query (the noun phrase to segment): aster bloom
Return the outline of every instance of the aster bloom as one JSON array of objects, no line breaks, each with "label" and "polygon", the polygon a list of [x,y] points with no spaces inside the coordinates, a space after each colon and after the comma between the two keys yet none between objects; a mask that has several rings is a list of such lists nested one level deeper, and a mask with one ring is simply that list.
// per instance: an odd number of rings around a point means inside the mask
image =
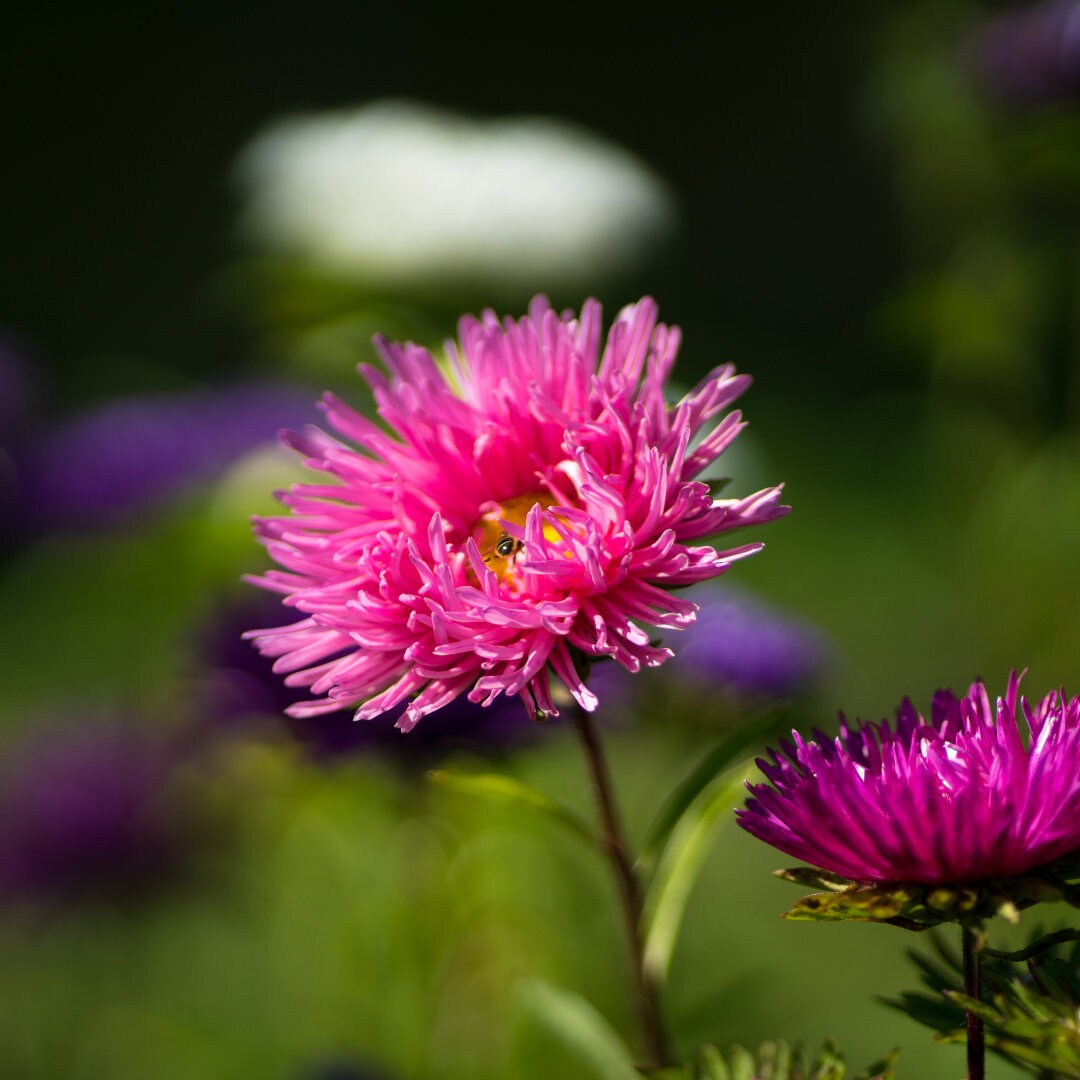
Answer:
[{"label": "aster bloom", "polygon": [[557,313],[539,296],[524,319],[500,322],[493,313],[461,319],[458,343],[448,343],[445,368],[420,346],[375,340],[389,373],[364,367],[386,430],[328,394],[322,403],[329,425],[353,446],[314,427],[285,437],[326,482],[297,485],[280,497],[292,515],[256,521],[257,533],[281,567],[252,580],[284,596],[303,617],[290,625],[249,634],[290,686],[308,687],[313,699],[290,707],[291,716],[307,717],[358,704],[357,719],[369,719],[407,703],[397,726],[405,730],[462,694],[481,704],[519,694],[530,716],[557,714],[552,675],[586,711],[597,707],[574,657],[609,657],[632,672],[665,661],[672,651],[653,645],[642,624],[669,629],[692,624],[697,606],[670,590],[714,577],[763,546],[755,542],[720,551],[701,541],[733,529],[772,520],[785,512],[777,486],[742,499],[714,499],[707,484],[696,479],[734,439],[743,425],[738,411],[717,418],[750,384],[729,365],[716,369],[674,406],[666,403],[663,390],[679,344],[679,331],[656,322],[656,305],[648,298],[621,311],[601,349],[601,306],[587,300],[580,317]]},{"label": "aster bloom", "polygon": [[1050,692],[1033,708],[1019,694],[1020,677],[1012,673],[1005,696],[993,703],[984,685],[977,681],[961,699],[946,689],[935,694],[929,722],[906,699],[898,710],[896,724],[841,725],[841,734],[834,740],[817,731],[809,741],[793,732],[793,741],[759,765],[770,783],[748,785],[753,794],[739,815],[739,823],[754,835],[790,855],[855,882],[945,885],[1012,877],[1049,864],[1080,847],[1080,697],[1066,698],[1064,692]]}]

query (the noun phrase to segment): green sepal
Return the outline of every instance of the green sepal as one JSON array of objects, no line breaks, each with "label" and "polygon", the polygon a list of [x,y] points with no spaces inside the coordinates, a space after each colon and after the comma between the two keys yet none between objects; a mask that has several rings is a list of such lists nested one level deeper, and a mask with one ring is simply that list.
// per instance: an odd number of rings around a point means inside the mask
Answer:
[{"label": "green sepal", "polygon": [[773,871],[773,875],[783,880],[806,887],[816,887],[837,892],[845,890],[852,885],[851,881],[833,873],[812,867],[795,867]]},{"label": "green sepal", "polygon": [[[822,887],[830,891],[802,897],[783,917],[803,921],[864,921],[888,923],[907,929],[919,931],[945,923],[957,923],[978,930],[986,920],[998,916],[1016,924],[1023,910],[1043,902],[1066,902],[1080,907],[1080,888],[1057,877],[1060,861],[1028,875],[950,886],[901,883],[872,885],[848,881],[832,873],[808,867],[774,871],[775,876],[798,884]],[[1069,871],[1074,872],[1075,860],[1070,857]]]},{"label": "green sepal", "polygon": [[928,909],[923,890],[917,887],[893,886],[876,887],[854,884],[850,884],[843,890],[810,894],[801,899],[781,917],[798,921],[830,922],[837,921],[854,921],[887,923],[911,930],[923,930],[945,920]]}]

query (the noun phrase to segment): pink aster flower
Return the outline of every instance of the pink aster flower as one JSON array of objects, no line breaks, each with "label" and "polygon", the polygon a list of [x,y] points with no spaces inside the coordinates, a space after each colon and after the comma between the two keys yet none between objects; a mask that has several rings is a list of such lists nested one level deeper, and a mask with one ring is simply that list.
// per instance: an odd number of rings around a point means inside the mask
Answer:
[{"label": "pink aster flower", "polygon": [[817,731],[809,742],[797,735],[783,747],[787,760],[771,750],[772,762],[758,761],[770,784],[748,785],[754,795],[739,813],[739,823],[754,835],[790,855],[857,882],[943,885],[1014,876],[1045,865],[1080,848],[1080,696],[1067,700],[1063,692],[1050,692],[1034,709],[1019,694],[1020,677],[1012,673],[1005,696],[993,703],[984,685],[976,681],[963,699],[944,689],[935,695],[929,722],[906,699],[898,710],[895,730],[886,722],[851,728],[842,722],[840,737],[832,739]]},{"label": "pink aster flower", "polygon": [[519,695],[530,715],[557,713],[552,681],[561,682],[584,710],[597,706],[574,657],[609,657],[630,671],[661,663],[672,653],[651,643],[646,626],[676,629],[694,621],[697,606],[671,590],[716,576],[763,545],[756,542],[718,551],[706,539],[785,514],[778,486],[741,499],[715,499],[699,477],[744,427],[739,412],[723,413],[751,382],[728,366],[718,368],[674,405],[663,395],[679,342],[679,331],[656,322],[656,305],[648,298],[621,311],[602,344],[600,305],[587,300],[580,317],[557,313],[539,296],[521,321],[465,317],[442,365],[422,346],[375,340],[389,374],[364,366],[385,428],[327,394],[321,407],[339,439],[313,427],[284,437],[324,479],[279,495],[291,515],[256,521],[257,532],[280,567],[252,580],[279,593],[303,617],[289,625],[248,634],[291,686],[307,687],[313,699],[290,707],[301,718],[357,704],[357,719],[368,719],[408,702],[398,725],[404,730],[461,695],[488,705],[500,695]]}]

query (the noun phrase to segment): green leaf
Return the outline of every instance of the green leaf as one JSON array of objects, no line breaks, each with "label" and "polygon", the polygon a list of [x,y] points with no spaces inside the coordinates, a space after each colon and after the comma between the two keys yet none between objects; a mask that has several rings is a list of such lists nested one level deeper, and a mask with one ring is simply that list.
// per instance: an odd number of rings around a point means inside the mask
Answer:
[{"label": "green leaf", "polygon": [[1056,1077],[1080,1078],[1080,1065],[1065,1063],[1055,1054],[1042,1051],[1027,1044],[1019,1043],[1004,1039],[987,1040],[988,1046],[1010,1059],[1020,1063],[1027,1063],[1047,1072]]},{"label": "green leaf", "polygon": [[816,1080],[843,1080],[846,1070],[843,1059],[834,1043],[830,1039],[826,1039],[811,1067],[811,1076]]},{"label": "green leaf", "polygon": [[644,964],[648,976],[661,984],[666,976],[687,902],[704,861],[716,822],[732,808],[741,795],[746,777],[753,771],[748,765],[733,772],[719,776],[712,785],[705,788],[680,817],[669,837],[646,898],[643,918]]},{"label": "green leaf", "polygon": [[776,1042],[766,1042],[761,1044],[758,1051],[758,1070],[756,1080],[788,1080],[790,1069],[790,1049],[786,1043],[782,1041]]},{"label": "green leaf", "polygon": [[491,800],[502,804],[523,806],[542,813],[566,827],[593,847],[598,846],[598,839],[586,823],[569,808],[541,792],[512,777],[494,773],[468,773],[456,770],[434,770],[427,773],[427,780],[454,791]]},{"label": "green leaf", "polygon": [[884,1004],[905,1014],[917,1022],[940,1032],[947,1032],[953,1030],[963,1023],[963,1010],[941,997],[932,997],[918,992],[906,991],[900,994],[898,999],[877,998]]},{"label": "green leaf", "polygon": [[774,709],[729,732],[671,794],[660,808],[649,829],[638,860],[639,866],[647,870],[657,865],[665,845],[681,819],[701,795],[722,774],[786,725],[787,709]]},{"label": "green leaf", "polygon": [[718,1049],[711,1045],[707,1045],[702,1048],[700,1056],[701,1071],[700,1080],[731,1080],[731,1075]]},{"label": "green leaf", "polygon": [[1055,957],[1051,957],[1044,960],[1039,966],[1040,976],[1048,986],[1054,986],[1058,988],[1056,995],[1059,999],[1080,1003],[1080,981],[1074,968],[1064,961]]},{"label": "green leaf", "polygon": [[990,1024],[997,1026],[1004,1022],[1002,1015],[993,1007],[959,992],[947,990],[943,994],[952,1002]]},{"label": "green leaf", "polygon": [[730,1048],[728,1055],[732,1080],[754,1080],[754,1075],[756,1071],[756,1064],[753,1055],[745,1048],[737,1044]]},{"label": "green leaf", "polygon": [[546,1036],[562,1046],[585,1070],[585,1074],[598,1080],[641,1080],[641,1073],[635,1068],[633,1054],[603,1016],[584,997],[539,978],[530,978],[518,983],[518,999],[523,1010],[544,1032]]},{"label": "green leaf", "polygon": [[893,1080],[895,1073],[895,1066],[899,1056],[899,1049],[894,1049],[882,1058],[876,1061],[856,1075],[852,1080]]},{"label": "green leaf", "polygon": [[1021,912],[1039,903],[1070,900],[1070,890],[1077,890],[1076,903],[1080,907],[1080,886],[1071,886],[1051,878],[1045,869],[1032,874],[953,886],[933,886],[914,883],[878,886],[851,884],[841,888],[842,878],[811,868],[797,868],[775,872],[776,876],[800,883],[809,883],[826,887],[831,893],[816,893],[801,899],[783,917],[806,921],[838,921],[843,920],[885,922],[912,930],[922,930],[953,921],[984,934],[983,922],[1000,915],[1014,922],[1019,920]]},{"label": "green leaf", "polygon": [[[920,1022],[937,1029],[936,1041],[963,1042],[966,1038],[963,1021],[965,1008],[984,1019],[987,1047],[1027,1069],[1033,1066],[1054,1076],[1080,1076],[1080,1036],[1076,1024],[1076,1009],[1080,996],[1080,952],[1070,947],[1066,959],[1051,954],[1054,947],[1076,943],[1076,931],[1069,929],[1047,934],[1041,927],[1034,928],[1025,947],[1011,952],[984,949],[982,1001],[974,1001],[964,993],[959,959],[945,951],[940,938],[930,935],[945,963],[942,967],[915,958],[921,969],[923,982],[942,996],[903,995],[904,1003],[892,1002]],[[1009,883],[1027,890],[1027,882]],[[954,1014],[950,1022],[947,1011],[951,1009]]]},{"label": "green leaf", "polygon": [[935,1033],[933,1037],[935,1042],[945,1045],[961,1045],[967,1043],[967,1035],[966,1028],[961,1027],[950,1031],[944,1031]]},{"label": "green leaf", "polygon": [[[826,1039],[812,1061],[803,1045],[797,1044],[793,1047],[783,1040],[763,1042],[754,1054],[736,1043],[724,1055],[711,1046],[704,1047],[700,1054],[696,1080],[842,1080],[848,1074],[844,1060],[832,1039]],[[894,1067],[899,1051],[893,1050],[856,1075],[855,1080],[894,1080]]]}]

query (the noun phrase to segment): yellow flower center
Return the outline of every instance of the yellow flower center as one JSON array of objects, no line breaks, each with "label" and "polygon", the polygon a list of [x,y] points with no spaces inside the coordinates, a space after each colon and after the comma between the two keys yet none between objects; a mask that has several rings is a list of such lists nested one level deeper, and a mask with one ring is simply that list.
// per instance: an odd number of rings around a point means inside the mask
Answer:
[{"label": "yellow flower center", "polygon": [[[505,580],[512,574],[519,554],[523,546],[522,542],[505,531],[508,524],[524,528],[529,513],[537,503],[545,510],[556,504],[548,492],[534,492],[510,498],[498,504],[487,504],[490,508],[482,516],[476,526],[473,535],[485,563],[500,579]],[[549,524],[545,524],[544,535],[547,539],[558,540],[558,532]]]}]

